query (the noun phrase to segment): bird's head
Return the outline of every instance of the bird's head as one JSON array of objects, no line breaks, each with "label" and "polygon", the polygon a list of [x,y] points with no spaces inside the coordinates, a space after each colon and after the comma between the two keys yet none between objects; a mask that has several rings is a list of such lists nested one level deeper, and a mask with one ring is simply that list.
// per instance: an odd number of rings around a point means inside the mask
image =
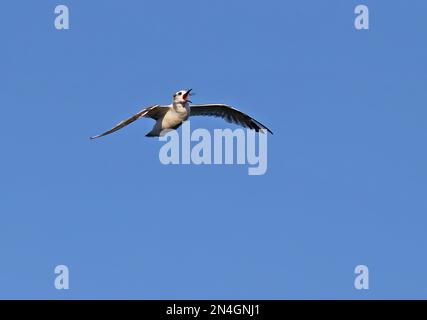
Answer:
[{"label": "bird's head", "polygon": [[192,88],[188,90],[181,90],[175,93],[173,97],[173,101],[176,103],[182,103],[191,102],[189,99],[189,98],[191,95]]}]

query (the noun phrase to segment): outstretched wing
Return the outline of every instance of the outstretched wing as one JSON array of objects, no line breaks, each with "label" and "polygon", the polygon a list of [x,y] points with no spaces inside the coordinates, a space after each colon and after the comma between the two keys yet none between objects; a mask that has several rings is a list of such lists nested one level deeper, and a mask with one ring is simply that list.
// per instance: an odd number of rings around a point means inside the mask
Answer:
[{"label": "outstretched wing", "polygon": [[168,111],[168,107],[163,107],[159,105],[155,105],[144,109],[139,112],[131,117],[118,123],[117,125],[108,131],[96,136],[90,137],[90,139],[94,139],[102,137],[112,133],[119,130],[137,120],[143,117],[147,118],[151,118],[157,120],[163,116]]},{"label": "outstretched wing", "polygon": [[202,105],[191,105],[191,111],[190,116],[206,116],[221,117],[226,121],[230,123],[234,123],[250,129],[252,129],[258,132],[262,129],[266,130],[273,135],[272,131],[258,121],[254,119],[240,111],[230,106],[222,104],[204,104]]}]

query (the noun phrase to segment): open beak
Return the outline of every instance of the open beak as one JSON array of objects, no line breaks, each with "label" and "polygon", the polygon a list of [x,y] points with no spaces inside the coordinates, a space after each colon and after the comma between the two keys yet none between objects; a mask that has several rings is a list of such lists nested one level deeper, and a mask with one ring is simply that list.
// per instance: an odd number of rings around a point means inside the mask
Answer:
[{"label": "open beak", "polygon": [[192,90],[193,89],[189,89],[184,95],[183,97],[184,99],[185,100],[189,102],[192,102],[188,100],[188,96],[189,97]]}]

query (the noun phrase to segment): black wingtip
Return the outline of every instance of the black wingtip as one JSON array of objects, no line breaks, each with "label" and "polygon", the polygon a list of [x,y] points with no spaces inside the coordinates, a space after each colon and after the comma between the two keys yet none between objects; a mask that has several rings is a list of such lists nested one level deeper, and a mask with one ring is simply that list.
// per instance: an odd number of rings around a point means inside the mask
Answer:
[{"label": "black wingtip", "polygon": [[264,133],[266,129],[267,131],[267,132],[273,135],[273,132],[268,128],[264,125],[257,121],[252,120],[252,122],[255,126],[254,127],[250,127],[251,129],[255,129],[257,132],[261,130],[262,130]]},{"label": "black wingtip", "polygon": [[270,129],[266,128],[261,128],[261,129],[264,134],[266,130],[268,134],[269,132],[272,136],[273,134],[273,133]]}]

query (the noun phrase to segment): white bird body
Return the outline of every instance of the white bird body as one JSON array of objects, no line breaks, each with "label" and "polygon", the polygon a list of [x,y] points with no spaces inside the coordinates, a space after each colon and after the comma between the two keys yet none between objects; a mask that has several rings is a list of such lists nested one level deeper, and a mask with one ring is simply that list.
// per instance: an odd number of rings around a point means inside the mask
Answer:
[{"label": "white bird body", "polygon": [[159,118],[153,128],[153,130],[148,133],[147,136],[160,136],[163,130],[168,130],[173,129],[178,127],[185,121],[189,118],[190,114],[190,106],[188,102],[183,103],[174,103],[170,105],[162,107],[168,109],[162,118]]},{"label": "white bird body", "polygon": [[112,133],[143,117],[155,119],[156,122],[152,130],[145,136],[150,137],[157,137],[170,130],[177,129],[191,116],[206,116],[223,117],[227,122],[231,122],[257,131],[266,130],[272,134],[271,130],[266,127],[259,122],[236,109],[226,105],[220,104],[190,105],[188,98],[190,95],[191,89],[178,91],[173,97],[174,100],[172,104],[164,106],[156,105],[146,108],[126,120],[122,121],[110,130],[99,135],[90,138],[95,139]]},{"label": "white bird body", "polygon": [[175,103],[171,105],[169,110],[166,114],[163,120],[163,122],[167,123],[165,127],[166,128],[171,128],[188,119],[190,115],[190,106],[189,102],[184,102],[186,103]]}]

